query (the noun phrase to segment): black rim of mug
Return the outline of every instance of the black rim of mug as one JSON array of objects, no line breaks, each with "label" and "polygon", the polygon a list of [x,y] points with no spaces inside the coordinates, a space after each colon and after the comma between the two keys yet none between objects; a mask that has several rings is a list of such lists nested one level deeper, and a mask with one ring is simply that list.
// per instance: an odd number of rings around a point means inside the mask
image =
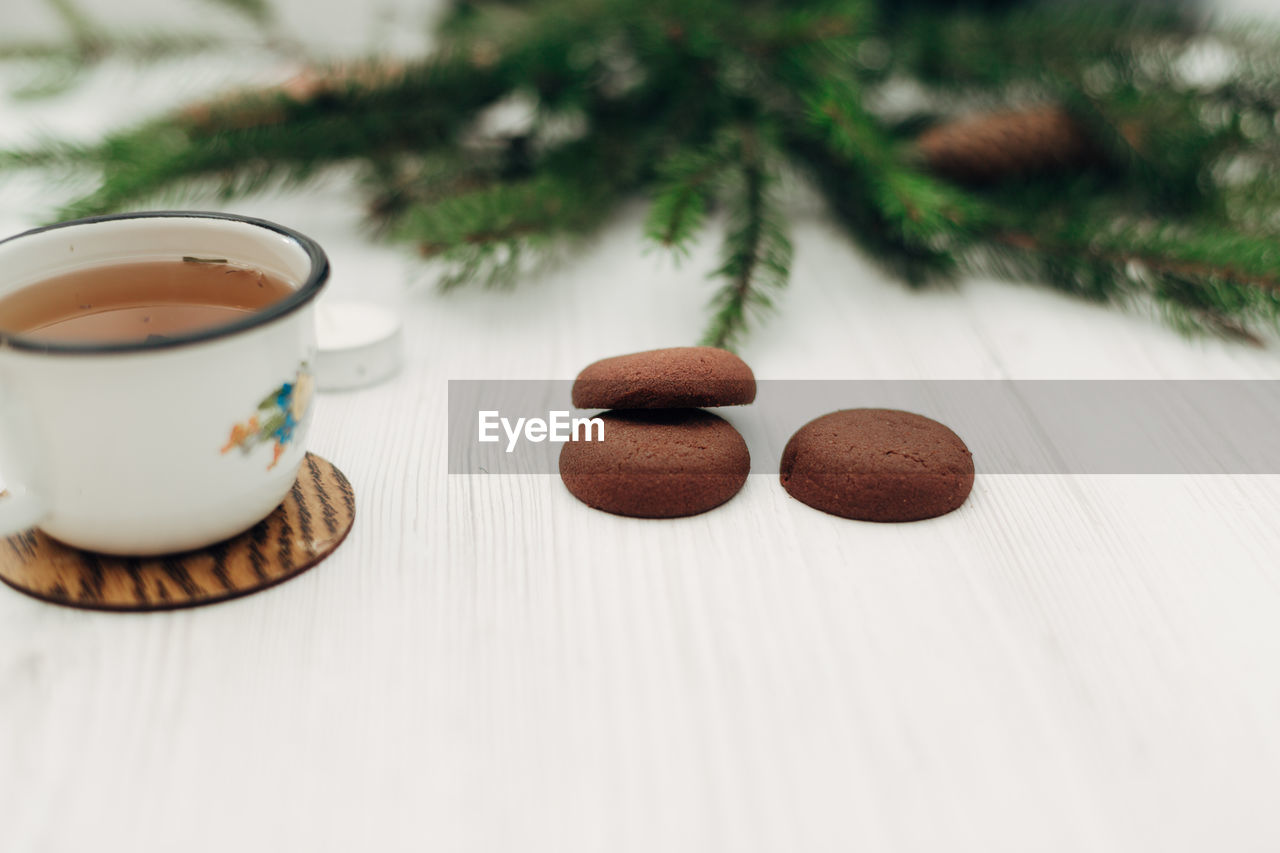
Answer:
[{"label": "black rim of mug", "polygon": [[0,330],[0,347],[36,353],[79,355],[142,352],[180,347],[227,337],[266,325],[299,309],[316,297],[328,279],[330,270],[327,256],[314,240],[292,229],[267,220],[227,213],[198,211],[148,211],[97,216],[57,223],[32,229],[0,241],[0,246],[38,234],[65,228],[128,220],[167,218],[205,219],[235,222],[262,228],[286,237],[298,244],[307,255],[311,266],[309,275],[293,294],[235,321],[170,337],[162,340],[102,343],[69,343],[40,341]]}]

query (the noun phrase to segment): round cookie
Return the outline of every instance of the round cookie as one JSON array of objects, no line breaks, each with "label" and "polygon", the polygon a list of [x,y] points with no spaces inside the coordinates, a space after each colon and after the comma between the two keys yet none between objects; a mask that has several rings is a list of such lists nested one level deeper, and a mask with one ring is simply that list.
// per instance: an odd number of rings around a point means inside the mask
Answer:
[{"label": "round cookie", "polygon": [[741,489],[749,473],[750,459],[745,441],[731,424],[712,414],[694,409],[677,410],[604,412],[604,439],[600,441],[570,441],[563,446],[559,460],[561,478],[572,495],[592,507],[615,514],[645,518],[669,518],[700,514],[729,500]]},{"label": "round cookie", "polygon": [[756,397],[755,378],[749,366],[733,353],[714,347],[675,347],[607,358],[591,364],[580,373],[572,388],[572,402],[575,407],[585,409],[650,409],[708,407],[750,404]]},{"label": "round cookie", "polygon": [[963,441],[945,425],[918,414],[889,409],[852,409],[826,414],[801,427],[788,442],[781,458],[780,477],[784,489],[799,501],[823,511],[847,518],[884,522],[914,521],[942,515],[962,506],[975,481],[972,455]]}]

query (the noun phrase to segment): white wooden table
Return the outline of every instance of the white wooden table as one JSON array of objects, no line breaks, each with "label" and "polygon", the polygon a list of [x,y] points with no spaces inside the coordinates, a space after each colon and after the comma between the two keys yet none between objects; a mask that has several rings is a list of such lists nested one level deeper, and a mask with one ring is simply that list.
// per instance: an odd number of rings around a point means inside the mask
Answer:
[{"label": "white wooden table", "polygon": [[[713,244],[678,269],[643,251],[635,206],[562,267],[510,294],[460,292],[444,297],[406,283],[422,275],[405,255],[362,238],[356,198],[337,181],[297,196],[241,202],[232,208],[288,223],[321,240],[335,263],[334,291],[397,305],[406,320],[408,366],[396,380],[374,389],[321,397],[311,446],[347,472],[358,493],[357,527],[341,551],[313,571],[262,595],[197,611],[135,616],[93,614],[47,606],[0,587],[0,851],[390,850],[654,853],[730,851],[1277,851],[1280,835],[1280,477],[981,477],[963,511],[927,524],[875,526],[828,517],[789,499],[770,476],[754,476],[736,500],[704,516],[658,524],[609,516],[577,504],[553,476],[449,476],[444,452],[448,378],[566,378],[600,355],[693,341],[701,325]],[[816,213],[797,213],[795,280],[779,314],[743,350],[761,378],[1277,378],[1278,353],[1183,339],[1153,322],[1022,286],[975,280],[954,291],[910,293],[859,258]],[[85,134],[211,86],[226,70],[188,64],[165,77],[109,66],[84,89],[52,104],[0,102],[0,139],[14,140],[42,125]],[[11,234],[47,213],[50,200],[33,180],[0,182],[0,231]]]}]

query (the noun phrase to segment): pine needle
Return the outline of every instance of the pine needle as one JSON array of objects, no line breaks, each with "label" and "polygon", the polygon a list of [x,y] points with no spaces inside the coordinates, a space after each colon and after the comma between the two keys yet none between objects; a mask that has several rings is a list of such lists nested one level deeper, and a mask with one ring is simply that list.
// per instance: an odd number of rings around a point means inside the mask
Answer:
[{"label": "pine needle", "polygon": [[273,11],[267,0],[203,0],[208,4],[225,8],[248,19],[252,22],[259,25],[265,25],[273,20]]},{"label": "pine needle", "polygon": [[646,221],[645,234],[650,241],[681,256],[687,256],[691,245],[705,224],[708,209],[713,201],[722,176],[732,164],[732,144],[722,136],[705,148],[679,151],[672,155],[658,167],[657,190]]},{"label": "pine needle", "polygon": [[784,288],[788,281],[793,248],[782,224],[784,218],[773,193],[774,177],[771,173],[758,131],[747,126],[741,130],[738,151],[739,188],[729,198],[731,224],[724,241],[722,264],[711,277],[724,279],[725,283],[712,302],[713,313],[702,339],[704,345],[733,348],[747,330],[752,317],[772,308],[771,293]]}]

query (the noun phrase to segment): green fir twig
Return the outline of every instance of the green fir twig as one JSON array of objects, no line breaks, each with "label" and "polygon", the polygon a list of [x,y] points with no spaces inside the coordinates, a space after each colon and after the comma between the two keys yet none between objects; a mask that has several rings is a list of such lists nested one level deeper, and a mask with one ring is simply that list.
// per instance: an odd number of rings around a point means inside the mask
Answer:
[{"label": "green fir twig", "polygon": [[[417,62],[356,69],[312,64],[310,85],[235,94],[111,134],[94,146],[44,141],[25,150],[0,152],[0,170],[42,169],[84,176],[92,188],[54,215],[65,218],[137,206],[173,194],[236,196],[295,185],[340,166],[357,175],[377,232],[408,243],[441,266],[443,285],[512,284],[557,244],[592,233],[629,196],[647,195],[646,241],[683,257],[724,210],[727,222],[705,341],[734,347],[788,280],[792,256],[778,176],[795,173],[808,178],[846,233],[873,259],[911,284],[948,281],[971,271],[1034,280],[1074,295],[1120,305],[1153,305],[1177,328],[1254,340],[1275,326],[1280,309],[1280,128],[1272,118],[1280,103],[1280,33],[1234,30],[1209,33],[1180,8],[1091,2],[949,11],[912,0],[754,0],[554,0],[548,3],[475,0],[457,4],[441,25],[443,49]],[[936,123],[989,110],[1017,111],[1048,104],[1088,141],[1088,155],[1070,161],[1019,155],[1017,175],[985,169],[983,182],[931,165],[916,136]],[[0,45],[0,58],[39,57],[77,69],[130,43],[105,33],[70,0],[52,0],[66,27],[65,45]],[[1187,58],[1207,45],[1226,52],[1231,72],[1207,82],[1187,73]],[[272,41],[274,23],[265,0],[206,0],[233,8]],[[491,129],[491,120],[514,103],[527,105],[528,120],[515,129]],[[999,159],[998,145],[1025,144],[998,137],[966,155]],[[48,91],[68,83],[52,73]]]},{"label": "green fir twig", "polygon": [[702,339],[704,345],[726,347],[735,345],[747,329],[751,316],[772,308],[771,293],[786,286],[788,279],[793,248],[783,226],[783,215],[773,194],[774,177],[770,172],[763,140],[755,128],[743,127],[737,144],[739,186],[730,199],[731,224],[724,242],[722,265],[711,275],[726,281],[712,302],[713,314]]}]

